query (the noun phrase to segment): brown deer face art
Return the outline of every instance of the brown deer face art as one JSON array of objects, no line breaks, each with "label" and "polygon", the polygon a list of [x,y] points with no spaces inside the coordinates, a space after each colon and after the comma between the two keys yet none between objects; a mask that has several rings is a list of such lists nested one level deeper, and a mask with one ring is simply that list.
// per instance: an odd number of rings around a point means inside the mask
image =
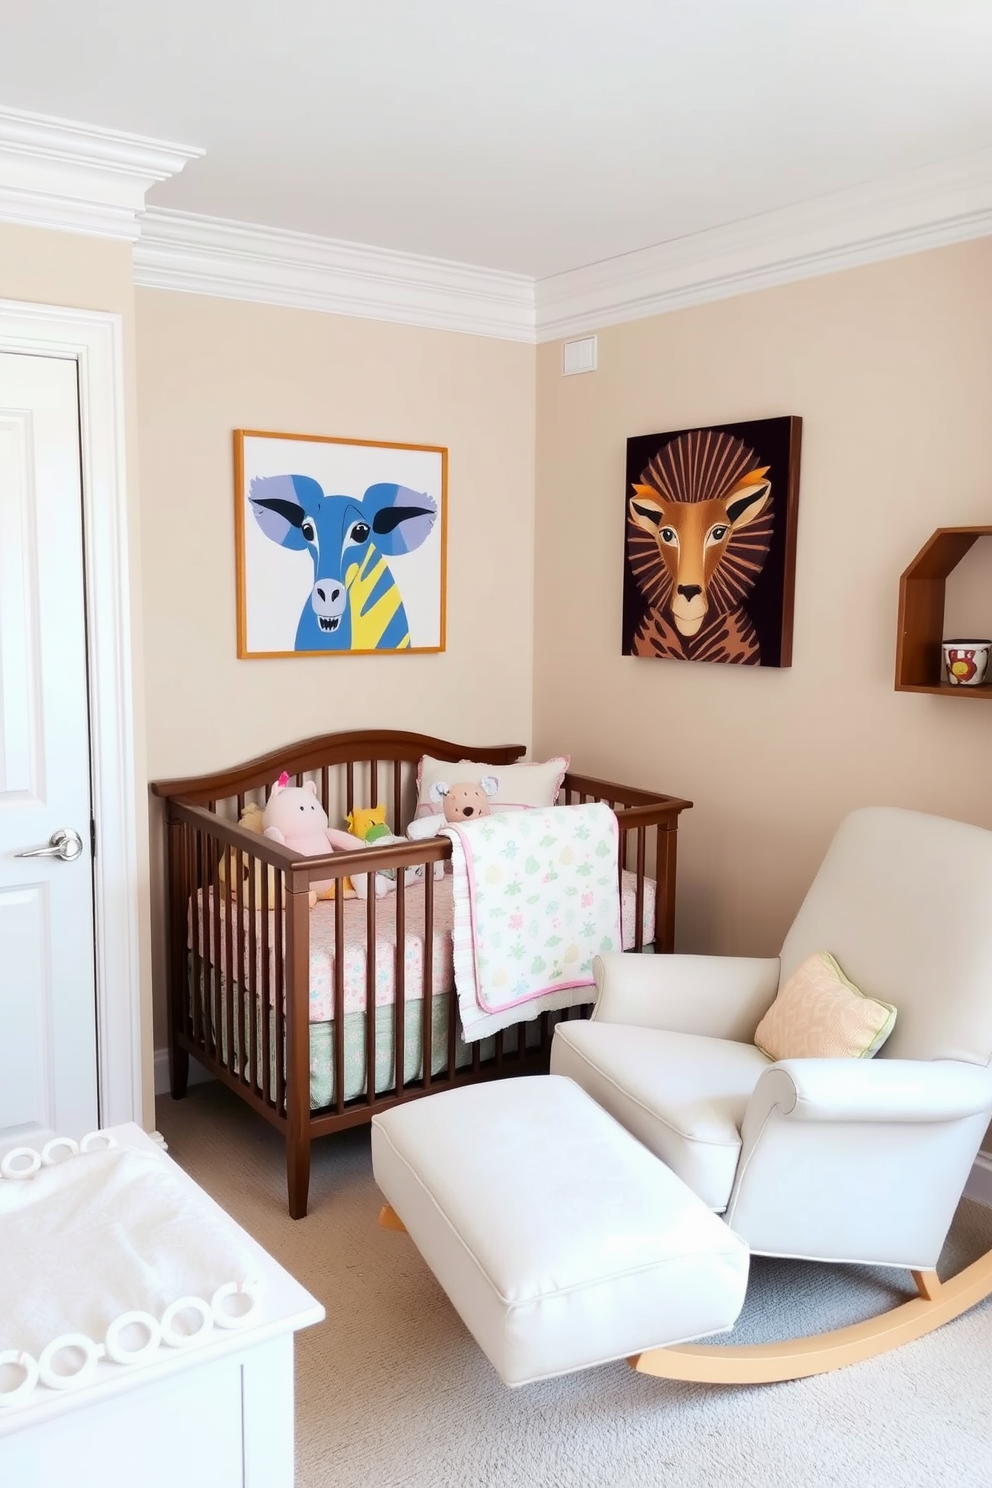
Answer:
[{"label": "brown deer face art", "polygon": [[745,475],[723,498],[695,503],[659,500],[655,489],[647,485],[635,485],[636,496],[630,502],[631,518],[649,534],[655,536],[674,591],[669,601],[678,633],[687,638],[697,635],[710,608],[709,589],[735,536],[759,516],[768,503],[770,488],[765,467]]},{"label": "brown deer face art", "polygon": [[775,530],[775,508],[771,467],[744,441],[721,429],[696,429],[671,438],[651,458],[627,489],[627,567],[647,607],[632,634],[629,650],[634,655],[758,665],[762,660],[758,633],[745,604],[768,558]]}]

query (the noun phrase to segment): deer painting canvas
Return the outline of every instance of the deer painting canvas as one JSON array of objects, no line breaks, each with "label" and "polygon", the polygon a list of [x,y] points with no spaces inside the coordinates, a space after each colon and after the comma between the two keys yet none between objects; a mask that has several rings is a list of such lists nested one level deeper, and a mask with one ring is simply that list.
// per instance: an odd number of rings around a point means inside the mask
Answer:
[{"label": "deer painting canvas", "polygon": [[238,655],[244,657],[438,651],[444,648],[444,553],[446,450],[435,447],[372,443],[328,437],[280,435],[241,430],[235,432],[236,502],[238,561]]},{"label": "deer painting canvas", "polygon": [[782,417],[628,439],[625,505],[625,562],[623,596],[623,654],[645,657],[779,667],[791,665],[791,652],[801,419]]}]

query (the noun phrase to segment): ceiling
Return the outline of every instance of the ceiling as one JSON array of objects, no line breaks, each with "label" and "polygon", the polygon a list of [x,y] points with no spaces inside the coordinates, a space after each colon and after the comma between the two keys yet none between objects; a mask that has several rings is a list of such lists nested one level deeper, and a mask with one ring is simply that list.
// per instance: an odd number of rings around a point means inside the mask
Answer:
[{"label": "ceiling", "polygon": [[161,7],[146,0],[0,0],[0,104],[205,148],[206,155],[148,192],[149,205],[295,230],[541,278],[992,145],[992,5],[984,0],[502,0],[486,6],[471,0],[173,0]]}]

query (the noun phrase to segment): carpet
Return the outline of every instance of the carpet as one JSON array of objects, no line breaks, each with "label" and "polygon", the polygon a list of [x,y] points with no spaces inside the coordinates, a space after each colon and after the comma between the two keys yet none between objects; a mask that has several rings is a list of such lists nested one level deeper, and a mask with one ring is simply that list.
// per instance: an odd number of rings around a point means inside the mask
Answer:
[{"label": "carpet", "polygon": [[[159,1101],[158,1122],[173,1157],[328,1309],[325,1323],[297,1334],[297,1488],[775,1488],[992,1488],[992,1306],[988,1302],[918,1342],[866,1363],[814,1379],[770,1386],[711,1387],[649,1379],[621,1362],[512,1391],[503,1386],[407,1237],[377,1228],[380,1197],[372,1179],[367,1126],[315,1143],[309,1218],[291,1222],[286,1211],[284,1147],[279,1136],[219,1083],[193,1086],[184,1102]],[[842,1326],[916,1293],[907,1273],[755,1259],[746,1307],[732,1341],[749,1342]],[[939,1268],[945,1276],[992,1246],[992,1211],[966,1200],[960,1207]]]}]

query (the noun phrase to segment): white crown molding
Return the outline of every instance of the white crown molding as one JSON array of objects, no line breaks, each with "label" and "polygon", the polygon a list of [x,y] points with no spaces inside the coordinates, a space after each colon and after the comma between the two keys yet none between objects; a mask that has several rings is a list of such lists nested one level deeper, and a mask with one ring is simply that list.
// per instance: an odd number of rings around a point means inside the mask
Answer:
[{"label": "white crown molding", "polygon": [[8,108],[0,108],[0,221],[96,236],[135,240],[139,232],[137,218],[145,203],[145,193],[151,186],[179,172],[188,161],[203,154],[203,150]]},{"label": "white crown molding", "polygon": [[702,303],[992,234],[992,149],[865,184],[537,281],[524,276],[359,244],[174,211],[145,211],[135,252],[135,282],[141,285],[437,328],[532,343],[560,339]]},{"label": "white crown molding", "polygon": [[173,211],[150,209],[142,216],[140,237],[134,250],[136,285],[238,299],[534,343],[534,281],[526,276],[306,234]]},{"label": "white crown molding", "polygon": [[536,334],[538,342],[556,340],[698,304],[992,234],[992,150],[986,150],[912,170],[537,281],[536,290]]}]

